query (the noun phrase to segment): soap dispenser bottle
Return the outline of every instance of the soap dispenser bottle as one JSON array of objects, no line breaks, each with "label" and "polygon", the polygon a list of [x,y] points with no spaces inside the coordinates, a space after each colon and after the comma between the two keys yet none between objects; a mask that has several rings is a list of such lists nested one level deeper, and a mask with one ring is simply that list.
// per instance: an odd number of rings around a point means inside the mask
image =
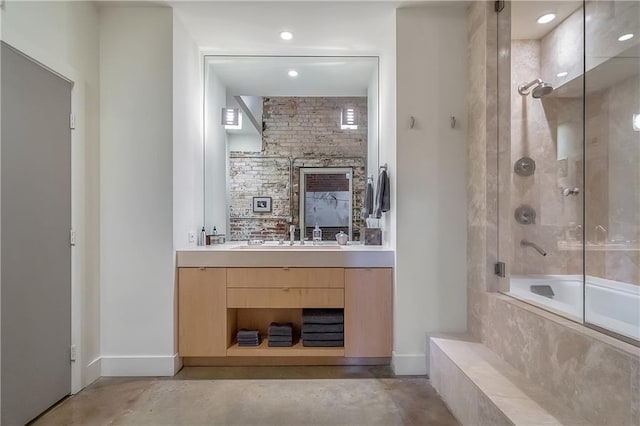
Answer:
[{"label": "soap dispenser bottle", "polygon": [[319,227],[318,223],[315,224],[315,228],[312,232],[312,236],[313,244],[315,245],[322,241],[322,231]]},{"label": "soap dispenser bottle", "polygon": [[206,233],[204,225],[200,233],[200,237],[198,243],[198,245],[203,246],[206,244]]}]

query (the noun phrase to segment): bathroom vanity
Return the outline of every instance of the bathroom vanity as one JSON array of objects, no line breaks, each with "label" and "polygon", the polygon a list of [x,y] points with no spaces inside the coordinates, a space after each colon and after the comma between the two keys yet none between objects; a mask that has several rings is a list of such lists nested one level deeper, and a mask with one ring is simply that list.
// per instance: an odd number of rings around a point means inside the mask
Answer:
[{"label": "bathroom vanity", "polygon": [[[387,364],[392,353],[393,295],[393,271],[394,253],[390,248],[358,245],[280,246],[250,246],[235,242],[217,246],[198,247],[177,252],[178,280],[178,351],[185,365],[239,365],[286,364],[310,365],[345,364]],[[299,337],[303,308],[344,308],[344,347],[304,347]],[[273,322],[292,322],[297,333],[292,347],[268,347],[267,328]],[[238,347],[235,338],[237,331],[243,328],[260,330],[264,340],[258,347]]]}]

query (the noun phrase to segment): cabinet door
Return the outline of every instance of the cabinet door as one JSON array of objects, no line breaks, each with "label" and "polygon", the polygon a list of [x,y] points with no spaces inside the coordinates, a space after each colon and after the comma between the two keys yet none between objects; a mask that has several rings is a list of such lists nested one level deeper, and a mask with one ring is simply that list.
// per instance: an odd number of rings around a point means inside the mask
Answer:
[{"label": "cabinet door", "polygon": [[179,355],[188,357],[199,356],[225,356],[227,347],[226,326],[227,319],[226,306],[226,268],[179,268],[178,287],[178,303]]},{"label": "cabinet door", "polygon": [[390,357],[392,353],[393,339],[392,333],[393,327],[393,279],[392,268],[369,268],[365,269],[345,269],[345,357]]}]

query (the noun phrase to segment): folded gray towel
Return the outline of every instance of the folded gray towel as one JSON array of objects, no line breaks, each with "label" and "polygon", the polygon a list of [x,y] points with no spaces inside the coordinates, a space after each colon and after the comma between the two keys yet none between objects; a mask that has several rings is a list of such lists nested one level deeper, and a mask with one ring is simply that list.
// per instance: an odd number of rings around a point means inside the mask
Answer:
[{"label": "folded gray towel", "polygon": [[344,340],[344,333],[306,333],[306,332],[302,334],[303,341],[310,340],[314,341],[327,340]]},{"label": "folded gray towel", "polygon": [[341,340],[337,341],[311,341],[303,340],[303,346],[306,347],[340,347],[344,346],[344,341]]},{"label": "folded gray towel", "polygon": [[273,335],[269,335],[268,339],[270,343],[272,341],[277,342],[292,342],[293,339],[292,336],[283,336]]},{"label": "folded gray towel", "polygon": [[378,219],[382,217],[382,213],[389,211],[390,207],[390,184],[386,169],[382,169],[379,175],[376,190],[374,210],[373,216]]},{"label": "folded gray towel", "polygon": [[343,332],[345,326],[341,323],[342,324],[304,324],[302,331],[305,332],[315,332],[326,333],[339,332]]},{"label": "folded gray towel", "polygon": [[339,324],[344,323],[344,316],[343,309],[303,309],[303,324]]},{"label": "folded gray towel", "polygon": [[259,338],[260,334],[261,333],[257,330],[250,330],[242,329],[237,332],[237,337],[238,339],[243,338]]},{"label": "folded gray towel", "polygon": [[361,209],[361,213],[360,218],[364,219],[368,218],[373,212],[374,197],[373,190],[373,185],[370,177],[366,185],[363,198],[363,206]]},{"label": "folded gray towel", "polygon": [[268,346],[271,347],[290,347],[294,344],[291,341],[287,342],[271,341],[270,339],[268,342]]},{"label": "folded gray towel", "polygon": [[292,336],[293,327],[292,323],[280,323],[272,322],[268,329],[268,335],[271,336],[277,335],[284,336]]}]

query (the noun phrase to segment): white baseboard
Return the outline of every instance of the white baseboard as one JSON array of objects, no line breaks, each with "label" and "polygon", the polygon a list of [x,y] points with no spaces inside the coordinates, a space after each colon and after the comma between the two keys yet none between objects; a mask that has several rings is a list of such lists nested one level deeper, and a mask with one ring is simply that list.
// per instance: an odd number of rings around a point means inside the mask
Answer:
[{"label": "white baseboard", "polygon": [[101,377],[101,359],[102,358],[98,357],[87,365],[83,382],[83,388],[89,385],[99,378]]},{"label": "white baseboard", "polygon": [[154,355],[144,356],[103,356],[101,359],[101,376],[172,376],[177,372],[176,367],[181,361],[177,360],[178,354],[161,356]]},{"label": "white baseboard", "polygon": [[178,356],[177,352],[174,356],[174,375],[178,373],[181,369],[183,366],[183,361],[182,357]]},{"label": "white baseboard", "polygon": [[422,353],[418,354],[399,354],[393,351],[391,365],[395,375],[423,375],[427,374],[427,361],[426,354]]}]

